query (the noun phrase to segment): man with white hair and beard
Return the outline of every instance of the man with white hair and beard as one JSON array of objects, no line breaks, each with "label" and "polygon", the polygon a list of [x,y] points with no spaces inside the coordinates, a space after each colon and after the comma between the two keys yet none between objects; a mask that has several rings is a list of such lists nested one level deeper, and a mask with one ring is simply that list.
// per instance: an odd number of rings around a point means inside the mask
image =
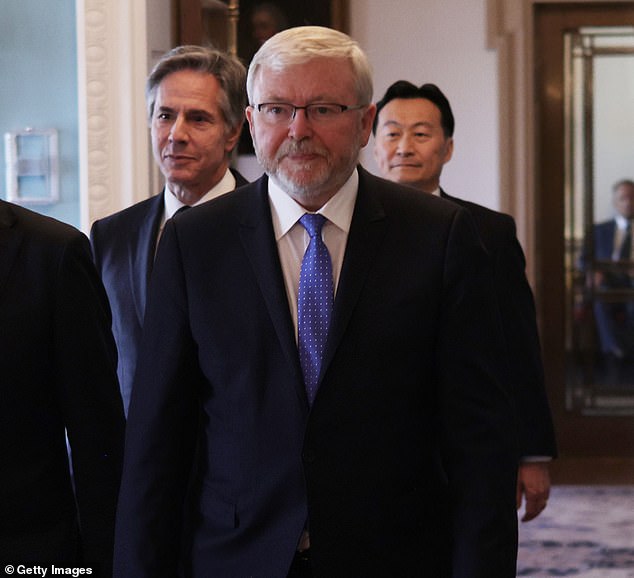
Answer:
[{"label": "man with white hair and beard", "polygon": [[467,212],[456,205],[372,176],[356,164],[360,148],[368,143],[375,111],[369,62],[357,43],[343,33],[323,27],[298,27],[277,33],[260,48],[249,66],[247,118],[258,159],[266,173],[261,179],[167,223],[152,278],[142,345],[129,414],[125,463],[117,519],[115,574],[116,578],[207,577],[369,577],[404,576],[508,578],[514,577],[517,540],[514,501],[516,464],[511,406],[497,377],[502,344],[491,288],[488,260]]}]

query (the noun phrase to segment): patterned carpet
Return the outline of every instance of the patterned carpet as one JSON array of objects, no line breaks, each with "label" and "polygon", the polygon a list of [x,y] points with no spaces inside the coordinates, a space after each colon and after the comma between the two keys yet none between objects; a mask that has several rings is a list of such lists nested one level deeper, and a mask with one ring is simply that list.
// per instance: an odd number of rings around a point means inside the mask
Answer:
[{"label": "patterned carpet", "polygon": [[554,486],[547,509],[535,520],[527,523],[520,523],[519,534],[518,576],[531,578],[561,576],[574,576],[580,578],[634,578],[634,486]]}]

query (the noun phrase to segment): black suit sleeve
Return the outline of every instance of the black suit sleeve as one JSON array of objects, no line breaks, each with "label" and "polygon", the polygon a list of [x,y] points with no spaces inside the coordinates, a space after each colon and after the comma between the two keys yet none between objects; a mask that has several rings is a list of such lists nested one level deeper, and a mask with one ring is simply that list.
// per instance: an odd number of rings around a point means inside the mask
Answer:
[{"label": "black suit sleeve", "polygon": [[504,373],[503,381],[511,396],[517,416],[518,446],[520,458],[535,456],[544,457],[556,457],[557,453],[555,436],[551,413],[546,392],[540,342],[536,317],[535,301],[525,273],[526,263],[524,254],[516,235],[515,223],[512,217],[462,199],[447,197],[451,201],[466,208],[473,217],[480,237],[492,260],[494,270],[493,278],[505,340],[505,353],[500,360],[501,369]]},{"label": "black suit sleeve", "polygon": [[[181,538],[183,531],[183,509],[195,448],[198,429],[198,403],[202,377],[198,369],[197,350],[190,331],[186,299],[186,283],[173,222],[166,223],[150,285],[144,330],[129,411],[129,420],[126,435],[124,470],[117,517],[114,565],[114,576],[118,578],[171,577],[176,575]],[[164,353],[157,357],[156,351]]]},{"label": "black suit sleeve", "polygon": [[516,407],[518,423],[519,448],[521,457],[536,456],[556,457],[556,447],[554,431],[548,399],[546,394],[539,336],[536,321],[536,313],[533,295],[525,274],[525,257],[516,237],[514,222],[509,218],[495,257],[496,288],[508,353],[508,366],[510,386]]},{"label": "black suit sleeve", "polygon": [[98,576],[110,576],[114,533],[114,520],[122,463],[124,427],[123,409],[116,378],[116,349],[110,329],[110,312],[105,292],[92,263],[88,241],[83,235],[72,238],[63,249],[55,285],[54,332],[54,351],[58,394],[71,451],[72,463],[81,531],[84,562]]},{"label": "black suit sleeve", "polygon": [[470,215],[461,211],[456,218],[448,241],[445,262],[444,292],[437,361],[440,383],[439,389],[444,461],[450,487],[453,531],[453,576],[470,577],[513,576],[515,572],[516,539],[515,486],[517,443],[511,402],[503,384],[498,360],[504,349],[499,316],[494,297],[491,265],[482,246],[473,241],[478,237]]}]

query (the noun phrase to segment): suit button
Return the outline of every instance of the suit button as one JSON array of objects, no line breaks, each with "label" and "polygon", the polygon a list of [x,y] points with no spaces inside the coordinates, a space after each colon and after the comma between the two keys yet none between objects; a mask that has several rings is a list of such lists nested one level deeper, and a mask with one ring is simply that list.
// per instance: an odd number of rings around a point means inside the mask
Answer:
[{"label": "suit button", "polygon": [[303,461],[306,463],[313,463],[316,459],[316,455],[314,451],[309,449],[310,450],[305,450],[302,455]]}]

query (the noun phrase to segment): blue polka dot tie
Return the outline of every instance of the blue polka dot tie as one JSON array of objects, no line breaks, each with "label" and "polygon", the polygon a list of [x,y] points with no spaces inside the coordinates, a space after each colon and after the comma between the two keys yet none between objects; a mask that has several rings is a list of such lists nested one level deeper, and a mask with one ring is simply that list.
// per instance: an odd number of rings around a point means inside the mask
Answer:
[{"label": "blue polka dot tie", "polygon": [[321,232],[326,218],[319,214],[304,214],[300,219],[300,223],[304,226],[311,238],[303,258],[300,276],[298,298],[298,348],[309,404],[313,402],[316,393],[322,358],[330,324],[334,298],[333,291],[332,265],[328,250],[322,239]]}]

